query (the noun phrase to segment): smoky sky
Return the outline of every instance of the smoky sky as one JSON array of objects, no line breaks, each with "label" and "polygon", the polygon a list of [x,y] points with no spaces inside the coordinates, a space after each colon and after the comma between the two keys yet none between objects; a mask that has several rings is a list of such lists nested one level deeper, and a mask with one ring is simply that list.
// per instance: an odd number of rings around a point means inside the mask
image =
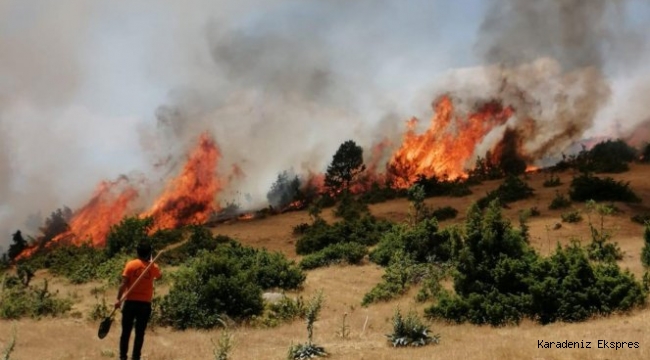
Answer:
[{"label": "smoky sky", "polygon": [[[398,145],[407,119],[414,115],[426,121],[431,115],[431,100],[448,91],[459,101],[459,109],[470,108],[474,101],[500,96],[540,122],[528,146],[531,153],[554,152],[593,129],[607,130],[610,122],[624,117],[630,124],[647,119],[647,106],[629,99],[643,99],[648,87],[646,36],[650,9],[632,1],[527,1],[329,0],[194,0],[190,1],[150,0],[131,2],[69,0],[52,2],[29,0],[0,0],[0,239],[0,244],[7,244],[13,231],[24,228],[29,215],[48,213],[65,205],[75,209],[82,206],[100,180],[113,180],[124,174],[137,179],[148,178],[141,197],[155,197],[170,177],[175,176],[202,131],[212,133],[223,155],[215,173],[226,178],[236,164],[245,175],[232,182],[217,201],[239,201],[244,206],[265,206],[267,192],[279,172],[292,169],[296,174],[323,171],[341,142],[353,139],[369,153],[372,145],[386,138]],[[629,5],[633,3],[641,10],[642,17],[630,20]],[[523,125],[523,115],[508,126]],[[491,146],[487,140],[480,150]]]}]

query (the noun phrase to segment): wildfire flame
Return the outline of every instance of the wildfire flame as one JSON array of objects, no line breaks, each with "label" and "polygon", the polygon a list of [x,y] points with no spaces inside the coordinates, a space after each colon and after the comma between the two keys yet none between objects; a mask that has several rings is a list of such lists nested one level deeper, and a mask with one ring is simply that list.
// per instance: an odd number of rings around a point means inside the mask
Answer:
[{"label": "wildfire flame", "polygon": [[[98,186],[89,202],[75,213],[69,223],[69,230],[53,238],[46,246],[50,246],[54,244],[65,243],[79,246],[88,241],[94,246],[104,246],[106,238],[112,226],[118,223],[124,217],[132,201],[138,197],[137,190],[128,184],[128,179],[122,177],[115,181],[102,181]],[[39,247],[34,246],[26,249],[19,255],[18,259],[31,256]]]},{"label": "wildfire flame", "polygon": [[477,146],[494,127],[504,124],[514,113],[514,109],[510,107],[504,107],[500,102],[494,101],[484,104],[475,112],[470,114],[464,118],[456,114],[452,99],[448,96],[442,96],[434,105],[435,113],[431,120],[430,127],[422,134],[416,134],[415,127],[419,119],[413,118],[407,122],[407,129],[401,146],[392,156],[388,165],[388,170],[394,179],[394,185],[401,188],[406,188],[416,181],[419,175],[448,177],[452,179],[466,176],[465,168]]},{"label": "wildfire flame", "polygon": [[219,209],[215,199],[216,193],[222,189],[222,185],[215,173],[216,167],[221,155],[215,141],[206,132],[200,136],[198,145],[190,155],[180,175],[172,181],[164,192],[149,210],[141,216],[151,216],[154,220],[153,230],[173,228],[189,224],[205,222],[214,211]]}]

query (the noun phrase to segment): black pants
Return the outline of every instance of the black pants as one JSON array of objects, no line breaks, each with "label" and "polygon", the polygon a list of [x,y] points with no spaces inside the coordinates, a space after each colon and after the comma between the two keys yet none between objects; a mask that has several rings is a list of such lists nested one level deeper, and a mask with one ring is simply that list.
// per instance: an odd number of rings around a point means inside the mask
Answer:
[{"label": "black pants", "polygon": [[152,308],[150,302],[144,302],[127,300],[124,303],[122,310],[122,332],[120,340],[120,360],[125,360],[127,357],[130,335],[135,323],[135,336],[132,357],[133,360],[140,360],[142,347],[144,340],[144,336],[147,325],[151,315]]}]

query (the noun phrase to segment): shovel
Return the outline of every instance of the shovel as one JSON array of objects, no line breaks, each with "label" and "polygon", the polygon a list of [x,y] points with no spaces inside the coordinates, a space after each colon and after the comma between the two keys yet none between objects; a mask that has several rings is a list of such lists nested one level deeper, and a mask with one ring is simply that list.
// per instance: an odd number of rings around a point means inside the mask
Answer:
[{"label": "shovel", "polygon": [[[99,339],[105,338],[109,332],[112,324],[114,315],[118,309],[116,307],[110,314],[110,315],[103,319],[100,324],[98,331],[98,335]],[[129,289],[123,294],[119,301],[121,304],[132,289],[137,285],[144,275],[150,268],[164,251],[165,250],[161,250],[156,256],[147,266],[144,270]]]}]

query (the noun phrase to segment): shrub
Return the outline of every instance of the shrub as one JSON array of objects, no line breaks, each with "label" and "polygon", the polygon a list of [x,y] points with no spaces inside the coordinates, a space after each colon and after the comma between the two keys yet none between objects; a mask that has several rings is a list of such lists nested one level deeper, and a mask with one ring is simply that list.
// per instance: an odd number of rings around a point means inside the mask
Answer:
[{"label": "shrub", "polygon": [[317,321],[323,302],[323,295],[321,290],[315,296],[310,299],[306,307],[305,316],[307,325],[308,339],[307,343],[295,345],[291,344],[288,355],[288,359],[308,359],[316,357],[324,357],[329,355],[324,348],[313,343],[313,328],[315,321]]},{"label": "shrub", "polygon": [[550,178],[545,180],[543,184],[544,187],[556,187],[562,185],[560,178],[557,175],[553,174],[552,174]]},{"label": "shrub", "polygon": [[645,212],[647,213],[638,214],[631,217],[631,219],[632,221],[642,225],[644,225],[648,222],[650,222],[650,213]]},{"label": "shrub", "polygon": [[369,210],[367,204],[364,203],[355,198],[348,190],[344,190],[339,198],[339,202],[334,211],[334,215],[343,219],[347,221],[352,221],[357,220],[365,216],[369,215]]},{"label": "shrub", "polygon": [[391,227],[390,222],[379,220],[371,216],[365,216],[360,219],[349,221],[345,220],[330,225],[322,219],[317,218],[307,231],[296,243],[296,252],[300,255],[305,255],[319,251],[332,244],[354,242],[370,246],[378,243],[383,233]]},{"label": "shrub", "polygon": [[319,251],[306,256],[300,263],[300,267],[303,269],[312,269],[320,267],[328,266],[335,263],[339,263],[343,262],[351,265],[355,265],[360,263],[368,252],[367,248],[364,245],[352,242],[353,243],[340,243],[330,245]]},{"label": "shrub", "polygon": [[55,317],[63,315],[71,309],[73,302],[69,299],[59,299],[57,296],[58,292],[51,293],[48,288],[48,283],[45,279],[42,287],[36,286],[27,286],[21,283],[17,278],[9,277],[3,279],[0,295],[2,299],[0,303],[0,319],[19,319],[24,317],[28,317],[37,319],[47,316]]},{"label": "shrub", "polygon": [[583,220],[582,216],[578,210],[571,210],[573,211],[568,211],[561,214],[561,218],[563,222],[571,223],[575,223],[579,222]]},{"label": "shrub", "polygon": [[445,262],[451,260],[455,255],[460,245],[460,235],[452,228],[439,230],[438,221],[434,218],[420,222],[412,227],[401,225],[394,226],[391,230],[386,232],[375,249],[370,254],[370,260],[380,265],[384,266],[388,265],[392,257],[396,252],[401,250],[416,261],[421,263],[430,261]]},{"label": "shrub", "polygon": [[646,223],[644,229],[644,246],[642,250],[641,257],[641,261],[644,267],[646,268],[650,267],[650,224]]},{"label": "shrub", "polygon": [[396,310],[392,320],[393,326],[393,332],[387,335],[389,341],[393,347],[406,347],[410,346],[415,347],[424,346],[433,343],[438,344],[440,339],[440,335],[430,335],[430,331],[420,318],[414,311],[410,311],[405,318],[402,316],[399,308]]},{"label": "shrub", "polygon": [[441,179],[436,176],[427,177],[423,175],[419,175],[414,185],[422,186],[426,197],[444,196],[461,197],[471,195],[472,192],[468,185],[464,180],[458,179],[453,180]]},{"label": "shrub", "polygon": [[458,214],[458,210],[450,206],[446,206],[444,207],[440,207],[430,213],[430,216],[435,218],[439,221],[442,221],[455,218]]},{"label": "shrub", "polygon": [[552,201],[548,208],[551,210],[554,210],[567,208],[571,206],[571,202],[567,197],[562,194],[558,192],[557,191],[556,195]]},{"label": "shrub", "polygon": [[606,315],[618,310],[624,311],[644,303],[645,295],[641,286],[628,271],[622,272],[616,264],[606,263],[591,265],[584,251],[576,242],[563,249],[558,245],[556,252],[551,257],[539,259],[532,270],[534,281],[531,286],[532,304],[531,312],[533,317],[543,324],[558,321],[565,321],[569,322],[585,320],[594,315]]},{"label": "shrub", "polygon": [[590,259],[597,261],[614,262],[623,258],[623,254],[617,243],[608,242],[613,237],[611,230],[605,228],[604,223],[604,216],[612,214],[615,210],[609,205],[597,204],[593,201],[589,201],[587,204],[588,214],[595,212],[599,214],[600,218],[600,227],[598,228],[594,225],[591,219],[591,215],[589,215],[589,225],[591,237],[592,240],[587,247],[587,252]]},{"label": "shrub", "polygon": [[163,254],[160,259],[161,263],[172,265],[178,265],[196,256],[201,250],[213,251],[221,244],[225,244],[235,242],[234,240],[228,237],[219,235],[213,236],[211,232],[208,228],[201,226],[192,226],[190,229],[190,233],[187,242],[178,247],[172,249]]},{"label": "shrub", "polygon": [[398,189],[394,189],[388,181],[383,185],[374,180],[370,185],[370,187],[360,195],[359,200],[364,203],[368,204],[372,204],[384,202],[393,199],[404,196],[404,193]]},{"label": "shrub", "polygon": [[153,225],[153,218],[151,217],[144,218],[132,217],[125,217],[119,224],[111,226],[111,228],[106,240],[106,246],[105,250],[108,257],[112,256],[122,251],[133,253],[140,242],[149,242],[150,240],[148,235]]},{"label": "shrub", "polygon": [[298,318],[304,318],[306,314],[306,306],[301,296],[296,299],[284,296],[278,301],[279,302],[267,304],[264,315],[260,321],[261,324],[268,327],[274,327],[282,323],[292,321]]},{"label": "shrub", "polygon": [[161,301],[161,322],[178,329],[193,328],[210,328],[218,325],[220,318],[224,314],[232,318],[241,320],[260,315],[263,310],[262,290],[271,288],[294,289],[300,287],[306,277],[294,263],[288,261],[281,253],[273,253],[242,246],[235,241],[221,244],[212,252],[203,250],[193,259],[181,267],[173,275],[174,283],[169,293]]},{"label": "shrub", "polygon": [[503,204],[507,204],[513,202],[531,197],[534,193],[534,190],[524,181],[518,177],[510,174],[501,185],[496,189],[487,193],[485,197],[479,199],[477,203],[480,208],[485,208],[493,201],[497,199]]},{"label": "shrub", "polygon": [[624,141],[619,139],[615,141],[607,140],[596,145],[584,155],[585,159],[582,161],[580,171],[591,171],[599,173],[619,173],[629,170],[628,163],[635,160],[637,156],[637,151],[631,147]]},{"label": "shrub", "polygon": [[426,310],[428,316],[458,322],[469,322],[496,326],[518,322],[526,316],[544,324],[556,321],[581,321],[595,315],[605,315],[617,311],[626,311],[645,302],[645,293],[641,284],[627,271],[623,271],[614,263],[601,263],[591,264],[584,250],[576,242],[565,248],[558,246],[554,254],[546,258],[539,257],[529,246],[518,231],[512,229],[507,221],[503,219],[497,207],[492,203],[484,215],[474,207],[467,214],[465,246],[459,256],[457,271],[454,276],[455,296],[443,291],[436,304]]},{"label": "shrub", "polygon": [[409,256],[399,249],[392,258],[390,263],[382,277],[382,281],[378,284],[369,292],[365,294],[362,302],[362,306],[366,306],[372,303],[390,300],[402,296],[413,285],[422,282],[428,282],[429,278],[436,282],[438,274],[433,264],[427,264],[417,263]]},{"label": "shrub", "polygon": [[295,235],[302,235],[304,234],[309,230],[310,226],[308,223],[301,223],[293,227],[292,232]]},{"label": "shrub", "polygon": [[610,177],[602,178],[587,174],[582,174],[572,180],[570,188],[570,198],[574,201],[589,201],[587,200],[603,201],[641,202],[641,200],[629,187],[629,183],[624,183],[620,181],[616,181]]}]

